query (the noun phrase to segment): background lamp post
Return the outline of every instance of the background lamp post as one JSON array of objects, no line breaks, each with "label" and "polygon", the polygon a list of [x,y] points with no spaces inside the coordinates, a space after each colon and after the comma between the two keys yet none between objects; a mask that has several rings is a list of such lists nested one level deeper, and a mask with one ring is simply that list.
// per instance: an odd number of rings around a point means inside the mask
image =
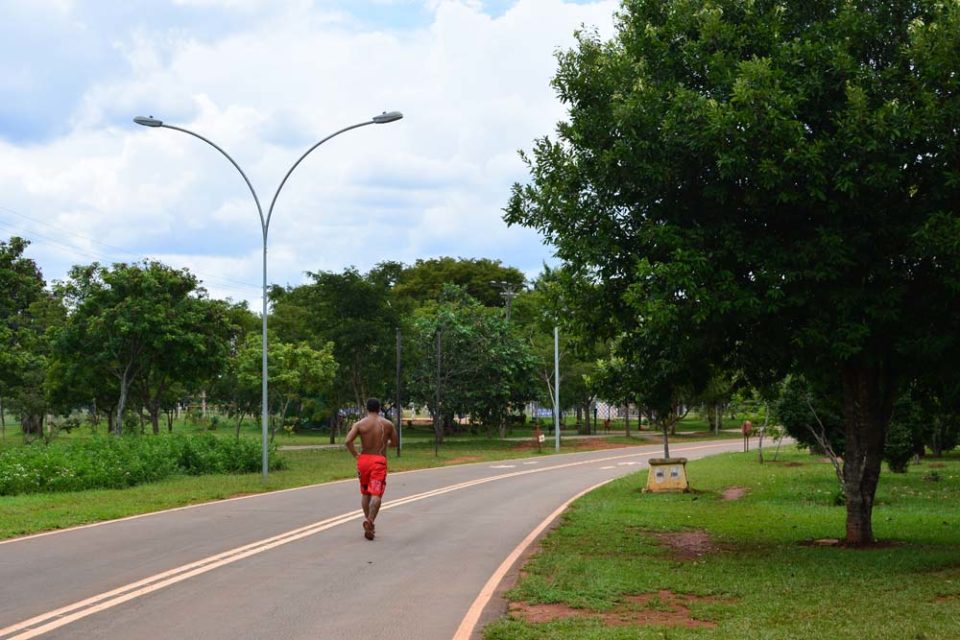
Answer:
[{"label": "background lamp post", "polygon": [[313,145],[296,160],[284,176],[273,197],[265,215],[256,191],[247,176],[236,162],[224,149],[205,137],[187,129],[165,123],[161,120],[153,117],[136,116],[133,120],[140,125],[155,128],[167,128],[185,133],[200,139],[216,149],[234,166],[243,178],[253,197],[260,217],[262,233],[263,262],[262,269],[263,276],[262,283],[262,408],[261,412],[262,442],[262,475],[265,482],[268,477],[268,376],[267,353],[268,344],[267,333],[267,250],[268,232],[273,210],[280,192],[291,174],[302,161],[315,149],[332,138],[347,131],[372,124],[384,124],[400,120],[403,116],[401,112],[391,111],[375,116],[368,120],[341,129],[329,135]]}]

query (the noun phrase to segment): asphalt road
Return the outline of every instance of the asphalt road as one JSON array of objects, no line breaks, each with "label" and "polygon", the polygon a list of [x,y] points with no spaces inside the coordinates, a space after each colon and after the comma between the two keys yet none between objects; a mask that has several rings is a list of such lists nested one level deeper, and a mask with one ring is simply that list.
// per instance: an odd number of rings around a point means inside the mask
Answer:
[{"label": "asphalt road", "polygon": [[[571,497],[602,482],[645,468],[645,460],[662,454],[659,446],[643,446],[530,459],[476,464],[391,474],[373,543],[362,538],[358,489],[354,480],[230,500],[0,543],[0,640],[41,638],[79,640],[104,638],[237,640],[290,639],[384,639],[451,640],[485,583],[528,534]],[[670,453],[692,459],[742,448],[739,439],[673,446]],[[484,616],[498,613],[495,600]]]}]

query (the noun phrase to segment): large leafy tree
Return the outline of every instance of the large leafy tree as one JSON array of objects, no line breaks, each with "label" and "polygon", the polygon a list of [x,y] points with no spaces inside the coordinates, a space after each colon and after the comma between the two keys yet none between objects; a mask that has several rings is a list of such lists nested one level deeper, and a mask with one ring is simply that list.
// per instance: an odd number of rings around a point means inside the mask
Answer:
[{"label": "large leafy tree", "polygon": [[46,338],[46,329],[58,321],[59,304],[45,288],[45,282],[36,263],[23,254],[30,243],[19,237],[12,237],[9,242],[0,242],[0,395],[11,404],[20,416],[21,425],[25,434],[39,434],[47,407],[43,384],[43,374],[49,352],[49,344]]},{"label": "large leafy tree", "polygon": [[525,278],[524,274],[516,268],[502,265],[500,261],[485,258],[475,259],[441,257],[430,259],[419,259],[414,265],[404,268],[397,279],[396,293],[399,298],[407,298],[420,305],[440,298],[445,285],[457,285],[486,307],[502,306],[504,301],[501,295],[504,286],[518,290],[523,285]]},{"label": "large leafy tree", "polygon": [[957,351],[960,264],[960,3],[931,0],[816,0],[792,3],[733,0],[625,0],[612,41],[581,32],[578,47],[560,54],[555,86],[570,112],[554,139],[537,140],[530,162],[533,184],[515,187],[506,220],[540,229],[556,245],[559,256],[603,285],[604,307],[620,330],[632,336],[645,365],[692,371],[703,362],[729,370],[749,371],[759,383],[793,370],[830,383],[824,387],[841,401],[845,436],[843,476],[849,544],[873,542],[872,510],[887,424],[905,377]]},{"label": "large leafy tree", "polygon": [[[268,341],[269,393],[269,413],[276,416],[281,424],[295,408],[301,414],[306,404],[314,402],[322,394],[328,391],[337,371],[332,342],[315,349],[305,342],[287,343],[274,338]],[[232,357],[224,377],[224,396],[233,403],[237,418],[236,428],[238,437],[243,415],[255,414],[261,400],[262,336],[251,331]],[[275,421],[271,426],[271,438],[276,433]]]},{"label": "large leafy tree", "polygon": [[447,285],[439,303],[419,310],[408,346],[407,388],[412,401],[428,406],[435,417],[435,439],[438,444],[442,441],[444,424],[449,425],[454,416],[468,414],[489,431],[504,424],[505,413],[511,405],[516,406],[536,396],[536,358],[526,340],[510,331],[501,313],[485,307],[459,287]]},{"label": "large leafy tree", "polygon": [[274,309],[272,318],[273,326],[281,340],[292,343],[306,341],[315,349],[323,349],[327,343],[332,343],[334,357],[338,365],[332,389],[337,407],[348,403],[361,408],[369,396],[388,391],[395,376],[395,352],[396,328],[401,325],[402,311],[392,295],[393,278],[387,273],[390,269],[375,269],[366,275],[350,267],[341,273],[327,272],[310,273],[313,283],[287,289],[275,288],[271,293]]},{"label": "large leafy tree", "polygon": [[154,261],[132,264],[117,263],[110,268],[97,264],[72,268],[67,280],[57,287],[68,308],[67,322],[56,332],[55,343],[56,358],[68,364],[56,369],[75,374],[74,379],[82,383],[92,375],[110,379],[117,394],[114,430],[120,432],[126,407],[133,391],[141,391],[141,401],[149,408],[156,430],[159,410],[169,388],[176,382],[194,384],[214,378],[224,366],[232,330],[224,304],[208,301],[196,278],[186,270],[174,269]]}]

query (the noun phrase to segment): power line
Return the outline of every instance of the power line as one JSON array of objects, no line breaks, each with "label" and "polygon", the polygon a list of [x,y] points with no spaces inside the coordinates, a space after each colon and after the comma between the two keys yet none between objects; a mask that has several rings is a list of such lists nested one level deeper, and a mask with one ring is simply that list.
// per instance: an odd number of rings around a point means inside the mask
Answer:
[{"label": "power line", "polygon": [[[38,224],[55,229],[63,234],[74,236],[104,247],[139,260],[143,259],[145,256],[135,253],[123,248],[108,244],[87,235],[64,229],[63,227],[49,222],[32,217],[11,208],[0,206],[0,211],[9,213]],[[211,280],[219,280],[223,282],[230,282],[241,285],[244,287],[259,288],[261,286],[250,283],[229,278],[215,277],[210,277]]]},{"label": "power line", "polygon": [[[0,218],[0,227],[4,227],[16,234],[31,236],[42,239],[46,243],[54,245],[75,254],[83,256],[99,262],[119,262],[109,253],[95,253],[72,244],[67,244],[60,239],[29,228],[25,231],[23,225]],[[66,230],[59,226],[32,217],[7,207],[0,206],[0,211],[14,215],[36,224],[52,228],[62,234],[73,236],[112,250],[112,251],[139,261],[150,257],[99,241],[86,235]],[[191,269],[202,281],[216,286],[221,289],[247,294],[256,290],[259,298],[260,286],[238,280],[206,274]]]}]

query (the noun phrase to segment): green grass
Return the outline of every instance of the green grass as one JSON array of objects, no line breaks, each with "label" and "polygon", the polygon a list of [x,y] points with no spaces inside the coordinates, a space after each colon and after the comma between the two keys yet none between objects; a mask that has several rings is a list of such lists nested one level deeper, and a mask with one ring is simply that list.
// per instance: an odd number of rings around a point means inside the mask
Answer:
[{"label": "green grass", "polygon": [[[719,456],[687,464],[694,494],[645,494],[640,491],[646,481],[646,472],[613,482],[576,502],[525,569],[525,576],[507,597],[534,603],[559,603],[582,610],[583,616],[561,621],[530,623],[508,617],[485,628],[485,640],[700,638],[721,639],[852,638],[925,640],[960,637],[960,455],[940,461],[929,459],[904,475],[883,474],[874,511],[875,535],[890,544],[868,549],[810,546],[803,541],[843,537],[845,510],[834,503],[839,489],[831,467],[811,456],[792,452],[776,464],[758,465],[754,453]],[[667,590],[680,594],[721,597],[722,601],[691,604],[690,617],[714,622],[717,627],[645,626],[607,627],[591,614],[621,607],[625,596]],[[653,534],[693,530],[707,531],[719,549],[693,560],[681,560],[663,547]],[[748,487],[749,493],[738,501],[720,501],[722,490],[732,486]],[[934,471],[940,480],[929,479]]]}]

